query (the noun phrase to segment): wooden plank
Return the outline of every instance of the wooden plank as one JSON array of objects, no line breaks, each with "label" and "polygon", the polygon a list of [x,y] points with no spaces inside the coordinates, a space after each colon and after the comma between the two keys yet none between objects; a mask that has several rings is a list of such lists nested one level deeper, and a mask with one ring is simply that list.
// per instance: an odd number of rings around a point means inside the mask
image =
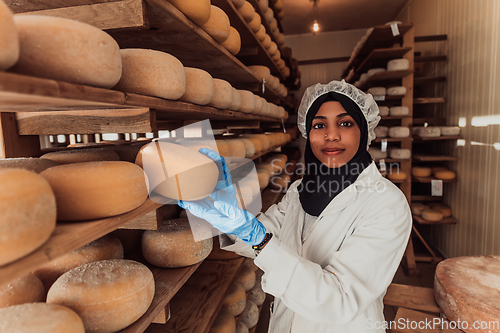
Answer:
[{"label": "wooden plank", "polygon": [[167,304],[153,320],[152,323],[163,324],[164,324],[169,320],[171,316],[170,309],[170,303],[167,303]]},{"label": "wooden plank", "polygon": [[415,154],[412,156],[413,160],[420,162],[432,162],[451,161],[457,161],[458,157],[443,155],[429,155]]},{"label": "wooden plank", "polygon": [[444,41],[448,40],[447,35],[443,34],[444,35],[437,35],[419,36],[415,36],[414,41],[415,43],[422,42]]},{"label": "wooden plank", "polygon": [[0,267],[0,285],[4,285],[12,281],[25,275],[39,267],[67,253],[77,249],[96,239],[101,237],[127,222],[158,208],[162,205],[147,199],[142,205],[128,213],[104,219],[84,222],[66,223],[58,223],[50,238],[40,247],[28,255],[13,262]]},{"label": "wooden plank", "polygon": [[40,135],[63,134],[72,134],[76,133],[83,134],[110,133],[144,133],[151,132],[155,130],[154,120],[151,113],[148,108],[108,109],[76,111],[23,112],[16,112],[16,118],[18,126],[18,131],[20,135]]},{"label": "wooden plank", "polygon": [[372,141],[375,142],[383,142],[381,141],[386,140],[388,142],[401,142],[406,141],[410,142],[414,139],[409,137],[407,138],[377,138]]},{"label": "wooden plank", "polygon": [[[391,327],[391,333],[460,333],[463,331],[452,327],[454,327],[448,320],[435,315],[425,313],[400,307],[394,320],[394,327]],[[426,325],[427,322],[436,323],[436,325]]]},{"label": "wooden plank", "polygon": [[157,230],[158,228],[158,219],[157,215],[158,209],[149,212],[130,221],[119,227],[121,229],[129,229],[150,230]]},{"label": "wooden plank", "polygon": [[42,15],[66,18],[82,22],[92,25],[104,30],[109,29],[138,28],[147,28],[147,23],[145,17],[145,13],[142,0],[122,0],[124,1],[109,2],[87,5],[83,5],[43,10],[26,12],[25,15]]},{"label": "wooden plank", "polygon": [[[364,90],[369,87],[376,83],[378,84],[379,82],[384,81],[395,80],[402,79],[407,76],[414,73],[414,69],[410,69],[408,70],[390,71],[380,72],[375,74],[371,76],[364,82],[360,84],[359,89]],[[408,91],[407,94],[408,96]]]},{"label": "wooden plank", "polygon": [[40,148],[39,136],[21,136],[18,134],[17,125],[15,115],[16,114],[0,112],[0,158],[29,157],[37,157],[41,155]]},{"label": "wooden plank", "polygon": [[443,97],[427,97],[423,98],[414,98],[413,104],[430,104],[445,103],[446,101],[447,100]]},{"label": "wooden plank", "polygon": [[419,136],[415,136],[414,139],[415,142],[429,141],[433,141],[452,140],[457,140],[461,138],[460,136],[443,136],[431,138],[424,138]]},{"label": "wooden plank", "polygon": [[438,179],[434,177],[420,177],[412,176],[412,180],[413,182],[424,183],[431,183],[433,179],[434,180],[440,180],[444,183],[450,183],[459,181],[456,179],[458,178],[450,179],[452,180],[444,179]]},{"label": "wooden plank", "polygon": [[458,222],[455,218],[451,217],[446,217],[441,220],[442,221],[434,222],[428,221],[422,218],[421,216],[413,215],[413,219],[417,221],[420,224],[433,225],[452,224],[457,224]]},{"label": "wooden plank", "polygon": [[145,331],[149,333],[177,333],[181,332],[186,333],[206,333],[210,328],[221,306],[224,297],[228,288],[233,281],[242,264],[244,258],[229,260],[206,260],[200,266],[171,300],[171,318],[165,325],[151,324]]},{"label": "wooden plank", "polygon": [[48,9],[69,7],[73,6],[92,5],[98,3],[111,2],[120,0],[60,0],[56,1],[42,0],[37,1],[23,0],[6,0],[7,5],[13,13],[23,13],[33,11],[43,10]]},{"label": "wooden plank", "polygon": [[434,298],[434,290],[430,288],[419,287],[392,283],[388,288],[383,300],[383,304],[399,307],[436,313],[442,313]]},{"label": "wooden plank", "polygon": [[416,277],[420,276],[420,272],[416,265],[416,261],[414,252],[413,243],[412,237],[410,235],[408,242],[402,262],[403,268],[407,276]]}]

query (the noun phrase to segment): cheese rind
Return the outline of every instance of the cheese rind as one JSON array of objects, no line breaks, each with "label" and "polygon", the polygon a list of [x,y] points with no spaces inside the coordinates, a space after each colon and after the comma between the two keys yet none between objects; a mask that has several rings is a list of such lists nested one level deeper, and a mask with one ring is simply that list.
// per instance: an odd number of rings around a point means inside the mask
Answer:
[{"label": "cheese rind", "polygon": [[242,101],[241,96],[238,90],[233,87],[233,99],[232,103],[229,107],[228,109],[234,111],[235,111],[239,110]]},{"label": "cheese rind", "polygon": [[228,17],[226,13],[220,8],[211,4],[211,10],[209,20],[204,24],[200,26],[200,27],[219,43],[221,43],[227,40],[229,36],[230,32],[230,22]]},{"label": "cheese rind", "polygon": [[368,93],[374,96],[385,96],[387,91],[385,87],[372,87],[368,89],[367,93]]},{"label": "cheese rind", "polygon": [[230,33],[228,38],[223,42],[221,44],[224,48],[228,50],[231,54],[236,55],[238,54],[241,48],[241,38],[239,33],[235,28],[231,26],[230,29]]},{"label": "cheese rind", "polygon": [[430,177],[432,173],[432,169],[428,167],[424,167],[414,166],[411,170],[412,175],[416,177]]},{"label": "cheese rind", "polygon": [[229,288],[224,298],[221,306],[235,317],[242,313],[246,305],[246,293],[243,287],[239,284],[233,283]]},{"label": "cheese rind", "polygon": [[438,222],[442,220],[443,219],[443,215],[441,212],[434,210],[431,209],[427,210],[422,210],[421,212],[421,216],[424,220],[434,222]]},{"label": "cheese rind", "polygon": [[207,105],[222,109],[228,109],[233,101],[233,89],[230,83],[224,80],[220,79],[213,79],[214,87],[214,95],[212,99]]},{"label": "cheese rind", "polygon": [[235,283],[239,284],[244,288],[246,292],[251,290],[254,287],[256,279],[255,271],[249,267],[243,266],[240,270],[235,279]]},{"label": "cheese rind", "polygon": [[236,321],[234,317],[231,313],[225,309],[221,309],[214,320],[214,321],[208,332],[209,333],[234,333],[236,329]]},{"label": "cheese rind", "polygon": [[375,126],[374,132],[377,138],[383,138],[387,137],[389,130],[389,128],[385,126],[377,126],[376,128]]},{"label": "cheese rind", "polygon": [[167,0],[196,24],[200,26],[204,24],[209,20],[211,11],[211,0]]},{"label": "cheese rind", "polygon": [[17,28],[20,44],[20,55],[18,61],[10,70],[18,73],[86,85],[108,88],[112,88],[120,79],[122,72],[122,64],[118,44],[110,35],[100,29],[88,24],[68,19],[50,16],[20,14],[13,16]]},{"label": "cheese rind", "polygon": [[260,80],[269,80],[269,79],[271,75],[270,69],[268,67],[259,65],[255,65],[251,66],[248,66],[248,69]]},{"label": "cheese rind", "polygon": [[390,116],[405,116],[409,115],[409,108],[406,106],[394,106],[389,109],[389,112]]},{"label": "cheese rind", "polygon": [[396,159],[409,159],[411,156],[411,151],[408,149],[407,149],[394,148],[390,150],[389,154],[391,158]]},{"label": "cheese rind", "polygon": [[409,60],[407,59],[395,59],[390,61],[389,61],[387,65],[387,71],[391,71],[408,70],[409,68]]},{"label": "cheese rind", "polygon": [[390,109],[386,106],[379,106],[379,116],[388,116],[390,112]]},{"label": "cheese rind", "polygon": [[214,86],[214,82],[212,76],[207,72],[203,70],[197,68],[185,67],[186,83],[186,88],[184,93],[180,99],[182,101],[189,102],[194,104],[203,105],[207,105],[213,99],[215,90]]},{"label": "cheese rind", "polygon": [[255,107],[255,99],[254,95],[251,91],[245,90],[238,90],[239,93],[241,97],[241,103],[240,107],[238,111],[246,113],[252,113]]},{"label": "cheese rind", "polygon": [[35,172],[35,173],[39,173],[44,170],[51,167],[60,165],[54,161],[48,159],[40,158],[7,158],[5,159],[0,159],[0,168],[20,168]]},{"label": "cheese rind", "polygon": [[456,136],[460,135],[460,127],[456,126],[442,126],[440,127],[439,127],[441,131],[441,135],[446,136]]},{"label": "cheese rind", "polygon": [[405,138],[409,136],[410,135],[410,131],[408,127],[400,126],[396,126],[389,128],[388,135],[392,138]]},{"label": "cheese rind", "polygon": [[248,22],[252,21],[256,13],[255,10],[251,4],[247,1],[245,1],[241,8],[238,8],[239,13],[241,14],[246,22]]},{"label": "cheese rind", "polygon": [[402,86],[398,86],[394,87],[391,87],[387,88],[387,95],[390,96],[400,96],[405,95],[407,90],[406,87]]},{"label": "cheese rind", "polygon": [[45,301],[45,292],[44,287],[40,279],[31,273],[16,280],[9,284],[0,286],[0,308],[5,308],[11,306],[28,303],[43,302]]},{"label": "cheese rind", "polygon": [[240,320],[250,329],[254,327],[257,323],[259,318],[259,312],[258,308],[256,304],[250,300],[248,300],[245,308],[241,315],[241,319]]},{"label": "cheese rind", "polygon": [[7,69],[14,65],[17,61],[19,57],[19,40],[16,27],[13,18],[13,14],[4,2],[0,0],[0,31],[2,31],[0,38],[0,71]]},{"label": "cheese rind", "polygon": [[387,158],[387,151],[383,152],[382,152],[380,148],[372,147],[371,146],[368,150],[369,153],[373,159],[383,159]]},{"label": "cheese rind", "polygon": [[448,170],[441,170],[435,172],[434,175],[437,179],[447,180],[451,180],[456,178],[456,176],[455,172]]},{"label": "cheese rind", "polygon": [[69,164],[89,162],[108,161],[118,161],[120,160],[119,156],[113,149],[105,147],[100,147],[98,148],[91,148],[71,149],[47,153],[41,156],[41,158],[53,161],[59,165],[64,165]]}]

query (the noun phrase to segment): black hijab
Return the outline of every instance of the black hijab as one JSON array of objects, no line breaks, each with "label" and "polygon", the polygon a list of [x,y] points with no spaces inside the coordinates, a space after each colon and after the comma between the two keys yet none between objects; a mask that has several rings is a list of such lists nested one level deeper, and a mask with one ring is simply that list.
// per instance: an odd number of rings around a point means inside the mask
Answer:
[{"label": "black hijab", "polygon": [[[328,92],[315,100],[307,112],[306,121],[306,131],[308,135],[306,144],[304,157],[305,161],[305,169],[302,181],[298,188],[301,205],[308,214],[314,216],[319,216],[326,206],[340,193],[351,184],[355,182],[361,172],[371,164],[372,159],[367,150],[368,130],[367,122],[360,108],[355,102],[345,95],[334,92]],[[354,157],[346,164],[338,168],[330,168],[321,163],[312,151],[309,138],[309,133],[312,126],[313,119],[323,103],[334,101],[339,102],[349,115],[354,119],[360,130],[360,143],[357,151]]]}]

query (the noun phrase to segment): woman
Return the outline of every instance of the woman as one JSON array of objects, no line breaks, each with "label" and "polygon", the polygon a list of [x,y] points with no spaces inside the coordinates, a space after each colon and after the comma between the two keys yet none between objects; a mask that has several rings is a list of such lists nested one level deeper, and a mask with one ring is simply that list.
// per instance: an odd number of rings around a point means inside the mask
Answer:
[{"label": "woman", "polygon": [[[379,121],[378,108],[371,96],[344,82],[333,81],[325,85],[320,84],[307,88],[298,111],[298,126],[306,140],[304,177],[292,184],[281,201],[256,217],[237,207],[237,202],[224,199],[233,195],[231,186],[220,192],[222,196],[213,196],[214,201],[180,202],[181,206],[190,210],[193,214],[205,219],[227,235],[221,235],[221,247],[248,257],[257,256],[254,263],[264,271],[262,282],[263,290],[275,296],[269,330],[273,333],[290,332],[317,333],[326,332],[345,333],[384,332],[383,297],[399,265],[411,231],[411,213],[405,197],[397,187],[380,175],[367,150],[371,140],[375,138],[373,130]],[[224,164],[217,155],[209,155],[219,163]]]}]

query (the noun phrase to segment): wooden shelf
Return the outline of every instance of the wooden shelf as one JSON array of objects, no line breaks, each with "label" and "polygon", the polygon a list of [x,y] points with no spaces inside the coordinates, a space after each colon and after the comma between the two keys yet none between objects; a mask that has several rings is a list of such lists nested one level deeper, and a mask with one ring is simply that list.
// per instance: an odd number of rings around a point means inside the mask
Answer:
[{"label": "wooden shelf", "polygon": [[446,101],[444,97],[428,97],[424,98],[414,98],[413,100],[413,104],[436,104],[445,103]]},{"label": "wooden shelf", "polygon": [[414,84],[416,85],[432,83],[439,82],[446,82],[446,77],[444,76],[436,76],[432,77],[418,77],[414,78]]},{"label": "wooden shelf", "polygon": [[413,195],[412,194],[411,199],[412,202],[417,201],[442,201],[442,196],[438,196],[422,195]]},{"label": "wooden shelf", "polygon": [[408,138],[377,138],[373,140],[373,142],[377,142],[379,143],[385,140],[388,142],[397,142],[410,141],[414,140],[410,137],[406,137]]},{"label": "wooden shelf", "polygon": [[382,115],[381,120],[394,120],[409,119],[413,117],[410,115],[408,116],[383,116]]},{"label": "wooden shelf", "polygon": [[403,57],[407,53],[413,48],[411,47],[397,47],[395,48],[388,48],[376,49],[372,50],[369,54],[361,64],[355,71],[355,76],[359,77],[363,73],[367,72],[369,69],[378,67],[387,68],[387,61]]},{"label": "wooden shelf", "polygon": [[443,180],[431,177],[418,177],[412,176],[412,182],[423,183],[431,183],[432,180],[440,180],[444,183],[451,183],[459,181],[455,178],[451,180]]},{"label": "wooden shelf", "polygon": [[431,138],[423,138],[419,136],[415,136],[414,139],[415,142],[430,141],[434,141],[451,140],[455,140],[460,139],[460,136],[442,136]]},{"label": "wooden shelf", "polygon": [[420,224],[434,225],[449,224],[457,224],[458,222],[455,218],[451,217],[446,217],[442,219],[443,220],[437,222],[433,222],[425,220],[420,216],[416,215],[413,214],[413,219],[417,221]]},{"label": "wooden shelf", "polygon": [[364,90],[372,86],[376,83],[377,84],[380,82],[385,81],[401,79],[415,72],[412,68],[408,70],[390,71],[380,72],[373,75],[368,78],[367,80],[360,84],[359,89]]},{"label": "wooden shelf", "polygon": [[458,159],[459,158],[453,156],[439,155],[428,155],[414,154],[412,157],[414,161],[419,162],[436,162],[453,161],[457,161]]}]

